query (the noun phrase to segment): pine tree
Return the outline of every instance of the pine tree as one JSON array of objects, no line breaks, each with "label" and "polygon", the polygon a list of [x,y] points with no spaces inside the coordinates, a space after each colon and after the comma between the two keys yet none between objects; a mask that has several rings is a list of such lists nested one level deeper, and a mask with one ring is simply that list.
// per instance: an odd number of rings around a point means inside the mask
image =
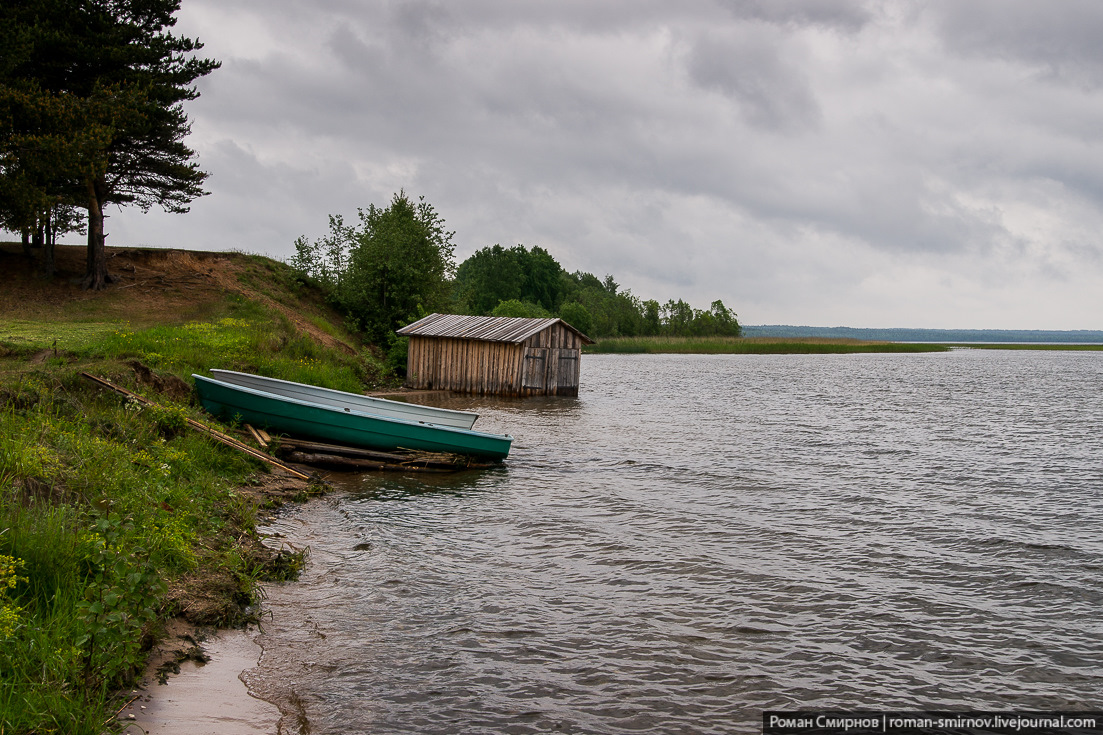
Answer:
[{"label": "pine tree", "polygon": [[[207,176],[193,159],[196,153],[183,143],[190,129],[182,104],[199,96],[193,82],[221,65],[216,61],[191,56],[203,46],[197,41],[170,33],[180,0],[30,0],[0,4],[0,159],[0,177],[32,200],[28,191],[88,210],[88,256],[84,288],[101,289],[110,281],[105,254],[104,209],[107,205],[138,205],[144,212],[155,204],[170,212],[186,213],[188,203],[206,193],[201,187]],[[6,214],[15,206],[6,199],[0,209]]]}]

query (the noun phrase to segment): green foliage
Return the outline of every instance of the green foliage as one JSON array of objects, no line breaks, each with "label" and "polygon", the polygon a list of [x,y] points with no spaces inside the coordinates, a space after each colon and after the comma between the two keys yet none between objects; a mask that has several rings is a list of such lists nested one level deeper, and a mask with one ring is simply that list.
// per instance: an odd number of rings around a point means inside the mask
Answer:
[{"label": "green foliage", "polygon": [[[217,580],[221,603],[198,622],[231,623],[250,613],[240,606],[257,601],[263,580],[292,578],[303,565],[303,552],[291,550],[270,558],[240,543],[256,530],[256,501],[240,491],[263,465],[183,427],[189,417],[223,429],[182,394],[180,403],[158,395],[156,408],[98,389],[78,375],[78,369],[102,375],[143,394],[151,381],[180,388],[176,380],[216,365],[358,392],[384,372],[381,358],[329,349],[301,335],[296,324],[264,305],[229,298],[213,321],[139,328],[115,324],[4,324],[6,367],[0,382],[0,733],[62,732],[95,735],[114,730],[115,687],[126,685],[142,664],[144,649],[161,620],[197,608],[180,592],[196,580]],[[31,363],[25,358],[56,340],[63,345],[60,359]]]},{"label": "green foliage", "polygon": [[698,310],[681,300],[672,300],[662,306],[656,301],[642,302],[608,275],[603,280],[584,272],[567,273],[545,249],[535,247],[530,250],[521,245],[507,249],[496,245],[478,250],[457,268],[455,291],[460,308],[467,313],[501,316],[540,316],[557,314],[567,322],[592,337],[665,335],[676,336],[738,336],[741,332],[736,315],[717,300],[706,310]]},{"label": "green foliage", "polygon": [[33,0],[0,5],[0,124],[5,133],[0,142],[0,176],[10,191],[19,192],[23,220],[31,210],[62,204],[86,207],[89,215],[89,272],[85,285],[102,289],[107,279],[102,210],[106,204],[136,204],[144,210],[156,204],[172,212],[187,212],[187,203],[205,193],[201,187],[206,175],[193,160],[195,153],[182,142],[191,129],[181,103],[199,96],[193,81],[219,67],[218,62],[190,56],[202,47],[197,41],[171,34],[180,0],[119,0],[108,3],[89,3],[78,0]]},{"label": "green foliage", "polygon": [[449,300],[448,280],[454,269],[454,246],[451,241],[452,233],[445,230],[443,220],[422,197],[416,204],[401,192],[395,195],[387,210],[370,205],[367,211],[359,210],[361,225],[349,261],[349,268],[340,291],[341,299],[351,315],[358,319],[367,333],[378,341],[388,341],[396,329],[419,318]]},{"label": "green foliage", "polygon": [[562,267],[547,251],[536,246],[530,250],[521,244],[507,250],[496,244],[478,251],[460,265],[456,274],[456,293],[462,309],[475,314],[490,314],[502,301],[516,301],[537,305],[549,314],[555,312],[562,303],[565,289]]},{"label": "green foliage", "polygon": [[169,439],[174,438],[184,433],[188,426],[189,415],[183,407],[172,405],[157,405],[148,409],[155,424],[162,437]]},{"label": "green foliage", "polygon": [[474,314],[487,315],[501,302],[521,299],[525,275],[519,253],[524,247],[505,249],[498,244],[477,251],[457,268],[455,285],[458,298],[464,310]]},{"label": "green foliage", "polygon": [[563,321],[579,330],[584,334],[589,335],[593,327],[593,319],[589,311],[580,303],[575,301],[564,304],[560,310],[559,316]]},{"label": "green foliage", "polygon": [[212,367],[260,373],[273,377],[354,392],[362,391],[365,382],[377,380],[386,369],[367,354],[357,356],[345,355],[328,350],[310,338],[298,334],[292,325],[261,313],[248,315],[252,318],[228,317],[212,322],[195,322],[177,326],[159,326],[141,330],[118,328],[106,338],[75,352],[104,359],[136,358],[151,367],[184,374],[201,373]]},{"label": "green foliage", "polygon": [[302,275],[316,281],[331,298],[337,295],[348,266],[350,250],[355,242],[356,234],[354,229],[344,224],[342,215],[329,215],[329,235],[312,243],[302,235],[294,243],[296,253],[289,261],[289,265]]},{"label": "green foliage", "polygon": [[334,302],[348,314],[352,323],[378,344],[390,345],[396,329],[450,303],[450,279],[455,268],[453,233],[446,230],[444,220],[422,196],[416,203],[403,192],[398,192],[385,210],[372,205],[359,211],[359,227],[346,226],[340,216],[330,216],[330,234],[314,244],[301,237],[295,243],[296,253],[289,263],[303,276],[317,280],[326,288]]},{"label": "green foliage", "polygon": [[394,373],[401,376],[405,376],[407,371],[408,359],[409,338],[404,336],[395,336],[392,340],[387,352],[386,359],[386,365],[389,370]]},{"label": "green foliage", "polygon": [[502,300],[491,312],[491,316],[502,317],[548,318],[552,315],[540,305],[529,302],[524,302],[517,299]]},{"label": "green foliage", "polygon": [[349,315],[355,327],[366,331],[372,340],[390,350],[394,339],[394,330],[431,312],[452,308],[468,314],[519,317],[543,317],[557,315],[591,337],[632,336],[738,336],[742,333],[736,315],[717,299],[704,311],[680,300],[642,302],[608,275],[603,280],[584,272],[567,273],[551,254],[539,247],[493,245],[480,249],[457,267],[450,295],[447,278],[452,269],[452,233],[445,233],[443,221],[423,199],[416,205],[400,192],[385,211],[372,206],[360,212],[360,227],[347,227],[340,216],[331,215],[329,235],[313,243],[301,237],[295,242],[296,252],[289,262],[302,277],[320,284]]},{"label": "green foliage", "polygon": [[688,336],[692,337],[715,336],[725,336],[738,337],[742,332],[734,313],[727,309],[720,300],[714,301],[708,311],[698,310],[681,300],[671,300],[660,308],[661,316],[659,334],[670,336]]},{"label": "green foliage", "polygon": [[145,629],[155,621],[165,586],[141,549],[124,550],[121,545],[126,536],[133,536],[133,523],[105,516],[92,519],[91,550],[83,561],[87,565],[88,573],[83,598],[76,603],[76,617],[84,632],[74,643],[81,652],[83,680],[89,689],[100,690],[124,685],[143,663],[141,652]]},{"label": "green foliage", "polygon": [[26,583],[28,579],[19,575],[25,566],[25,561],[11,556],[0,554],[0,644],[4,643],[14,632],[20,621],[21,609],[13,603],[10,597],[11,591],[20,582]]},{"label": "green foliage", "polygon": [[165,434],[195,409],[166,403],[162,410],[150,409],[97,390],[80,378],[28,375],[0,390],[0,611],[6,640],[0,647],[0,731],[102,733],[111,688],[126,684],[143,663],[143,649],[156,620],[166,612],[163,583],[206,564],[237,570],[242,566],[227,542],[245,528],[247,511],[232,498],[232,489],[257,469],[252,460],[223,448],[195,432]]}]

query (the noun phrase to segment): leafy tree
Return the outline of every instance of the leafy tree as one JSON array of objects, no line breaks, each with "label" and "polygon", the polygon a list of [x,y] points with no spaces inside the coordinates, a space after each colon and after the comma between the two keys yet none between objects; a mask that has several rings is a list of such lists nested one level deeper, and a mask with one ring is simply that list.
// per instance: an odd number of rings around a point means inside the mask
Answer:
[{"label": "leafy tree", "polygon": [[560,310],[559,316],[564,321],[585,334],[590,335],[593,327],[593,320],[589,311],[580,303],[576,301],[563,304]]},{"label": "leafy tree", "polygon": [[304,236],[300,236],[294,243],[296,254],[290,259],[289,264],[303,275],[316,280],[332,297],[339,290],[348,265],[351,249],[355,241],[355,228],[345,225],[342,215],[329,215],[329,234],[324,238],[312,243]]},{"label": "leafy tree", "polygon": [[689,304],[680,299],[676,301],[671,299],[661,308],[662,314],[663,333],[674,336],[689,336],[694,318],[694,310]]},{"label": "leafy tree", "polygon": [[660,304],[655,300],[648,300],[643,303],[644,309],[644,334],[647,336],[654,336],[659,334],[661,329],[660,310]]},{"label": "leafy tree", "polygon": [[0,170],[0,177],[14,178],[52,166],[53,179],[33,179],[42,192],[65,203],[84,207],[88,213],[88,255],[85,288],[101,289],[111,280],[106,267],[104,212],[105,206],[135,204],[145,211],[155,204],[170,212],[185,213],[189,202],[205,193],[201,186],[207,176],[193,160],[195,153],[182,142],[191,128],[181,105],[199,95],[192,83],[220,66],[218,62],[190,56],[203,45],[187,38],[170,34],[181,0],[27,0],[0,4]]},{"label": "leafy tree", "polygon": [[563,268],[547,251],[539,247],[534,247],[529,251],[525,251],[524,247],[519,245],[515,250],[520,250],[518,254],[524,271],[522,299],[540,305],[549,312],[555,311],[563,302],[562,283],[560,278]]},{"label": "leafy tree", "polygon": [[415,204],[404,192],[398,192],[387,209],[381,209],[372,204],[367,210],[359,209],[360,228],[352,231],[353,241],[347,268],[337,289],[337,298],[364,330],[375,340],[389,345],[394,337],[394,330],[448,303],[450,295],[449,279],[455,270],[453,232],[446,231],[443,219],[422,196]]},{"label": "leafy tree", "polygon": [[457,296],[464,309],[478,315],[488,315],[501,301],[520,300],[525,276],[524,267],[518,255],[517,248],[506,249],[496,244],[477,251],[460,265],[456,273],[456,286]]},{"label": "leafy tree", "polygon": [[661,333],[673,336],[740,336],[742,331],[735,314],[726,308],[720,299],[711,303],[709,311],[695,309],[687,303],[679,299],[669,301],[661,307],[662,317]]},{"label": "leafy tree", "polygon": [[738,322],[736,314],[725,307],[721,300],[713,301],[710,307],[710,311],[714,327],[714,333],[718,335],[740,337],[742,333],[742,328]]},{"label": "leafy tree", "polygon": [[651,335],[692,336],[740,336],[741,329],[736,316],[718,300],[713,302],[708,310],[696,309],[682,299],[671,300],[662,305],[653,299],[643,302],[618,284],[611,274],[601,279],[592,274],[583,272],[567,273],[546,250],[535,246],[530,250],[521,245],[506,249],[496,245],[478,251],[458,267],[456,281],[456,292],[462,308],[468,313],[531,317],[557,313],[562,318],[591,337]]},{"label": "leafy tree", "polygon": [[501,301],[516,300],[538,305],[548,312],[554,312],[564,301],[563,267],[543,248],[533,247],[530,251],[523,244],[506,249],[497,244],[478,251],[460,265],[456,275],[457,297],[464,309],[476,314],[489,314]]},{"label": "leafy tree", "polygon": [[492,311],[489,315],[499,317],[547,318],[551,316],[549,312],[539,305],[531,302],[525,302],[515,299],[501,301]]}]

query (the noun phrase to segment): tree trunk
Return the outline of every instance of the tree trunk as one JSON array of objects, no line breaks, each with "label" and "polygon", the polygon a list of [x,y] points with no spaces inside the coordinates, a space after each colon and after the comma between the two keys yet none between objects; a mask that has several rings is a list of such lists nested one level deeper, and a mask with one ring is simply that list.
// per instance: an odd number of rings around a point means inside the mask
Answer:
[{"label": "tree trunk", "polygon": [[88,197],[88,237],[86,274],[82,283],[82,289],[102,290],[113,280],[107,271],[102,194],[105,186],[100,178],[87,181]]},{"label": "tree trunk", "polygon": [[52,279],[55,274],[56,223],[52,215],[54,210],[50,207],[45,214],[44,240],[43,247],[43,258],[41,266],[42,275],[47,279]]}]

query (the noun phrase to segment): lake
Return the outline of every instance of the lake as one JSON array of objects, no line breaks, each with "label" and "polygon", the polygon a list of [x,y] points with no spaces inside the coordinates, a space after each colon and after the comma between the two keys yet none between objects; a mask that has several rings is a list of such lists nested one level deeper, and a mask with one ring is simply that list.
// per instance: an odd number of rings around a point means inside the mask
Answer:
[{"label": "lake", "polygon": [[300,582],[269,586],[260,665],[243,676],[254,693],[281,706],[287,727],[318,733],[759,733],[763,709],[1103,709],[1103,353],[956,350],[922,355],[584,356],[579,398],[510,400],[437,396],[437,404],[480,412],[476,427],[517,437],[504,468],[446,476],[336,475],[337,490],[324,499],[282,509],[264,530],[311,552]]}]

